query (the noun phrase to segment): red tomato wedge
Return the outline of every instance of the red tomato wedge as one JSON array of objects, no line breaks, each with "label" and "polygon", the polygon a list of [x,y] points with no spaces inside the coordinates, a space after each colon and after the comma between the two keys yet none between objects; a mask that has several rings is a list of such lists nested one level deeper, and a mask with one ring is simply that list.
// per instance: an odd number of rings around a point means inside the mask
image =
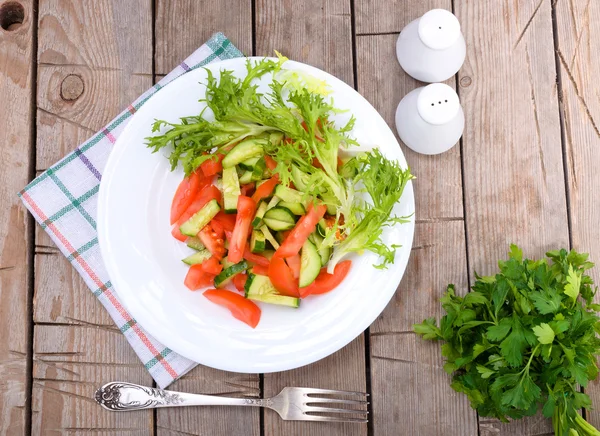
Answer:
[{"label": "red tomato wedge", "polygon": [[322,268],[321,271],[313,283],[308,286],[299,289],[300,296],[304,298],[309,295],[323,294],[329,292],[338,286],[342,282],[349,272],[351,265],[351,260],[345,260],[336,265],[333,275],[326,272],[326,268]]},{"label": "red tomato wedge", "polygon": [[275,188],[275,187],[279,182],[279,176],[280,175],[276,174],[258,187],[252,196],[252,200],[257,204],[262,199],[270,196]]},{"label": "red tomato wedge", "polygon": [[247,245],[245,248],[243,257],[248,261],[256,265],[267,267],[269,266],[270,262],[266,257],[256,254],[252,253],[249,249]]},{"label": "red tomato wedge", "polygon": [[249,277],[245,274],[241,274],[241,273],[235,275],[232,280],[235,287],[239,292],[245,292],[245,285],[248,278]]},{"label": "red tomato wedge", "polygon": [[185,286],[189,289],[193,291],[197,290],[204,287],[213,286],[214,282],[215,275],[210,274],[203,270],[202,264],[197,264],[190,267],[184,281]]},{"label": "red tomato wedge", "polygon": [[256,183],[252,182],[248,184],[241,185],[241,195],[246,196],[250,196],[254,193],[255,189],[255,184]]},{"label": "red tomato wedge", "polygon": [[209,200],[215,199],[220,202],[221,202],[222,195],[219,189],[213,185],[208,185],[201,189],[197,194],[192,202],[176,223],[175,226],[172,230],[172,236],[181,241],[185,242],[187,238],[186,236],[181,234],[178,228],[203,207]]},{"label": "red tomato wedge", "polygon": [[260,308],[253,302],[236,293],[227,290],[209,289],[202,294],[212,302],[229,309],[233,316],[253,328],[257,326],[260,320],[261,314]]},{"label": "red tomato wedge", "polygon": [[221,260],[224,256],[226,251],[224,243],[223,235],[219,236],[219,234],[214,230],[210,224],[202,229],[198,234],[198,237],[204,245],[216,259]]},{"label": "red tomato wedge", "polygon": [[267,155],[264,156],[267,168],[272,171],[273,170],[276,168],[277,164],[275,160],[271,157]]},{"label": "red tomato wedge", "polygon": [[228,231],[233,232],[235,226],[236,218],[236,214],[225,214],[222,210],[213,218],[212,222],[217,222],[221,225],[224,230]]},{"label": "red tomato wedge", "polygon": [[300,274],[301,261],[300,256],[301,255],[297,254],[296,255],[286,258],[286,262],[290,268],[295,279],[298,279]]},{"label": "red tomato wedge", "polygon": [[252,273],[258,275],[268,276],[268,270],[269,270],[268,266],[258,265],[259,264],[252,266]]},{"label": "red tomato wedge", "polygon": [[170,224],[174,224],[177,221],[190,205],[198,192],[201,188],[203,183],[205,184],[205,177],[201,171],[197,171],[192,173],[189,177],[184,178],[178,187],[173,198],[170,213]]},{"label": "red tomato wedge", "polygon": [[311,202],[308,207],[308,211],[306,215],[302,216],[290,233],[277,250],[276,255],[284,258],[288,258],[299,253],[304,243],[315,229],[318,222],[324,215],[327,209],[325,205],[320,205],[315,208]]},{"label": "red tomato wedge", "polygon": [[223,269],[223,265],[221,265],[218,259],[214,256],[213,256],[200,264],[203,271],[214,276],[218,275],[222,270]]},{"label": "red tomato wedge", "polygon": [[216,159],[211,158],[202,163],[200,167],[202,171],[206,177],[210,177],[218,173],[222,172],[223,168],[221,163],[225,155],[218,153]]},{"label": "red tomato wedge", "polygon": [[256,204],[251,198],[240,195],[238,198],[237,209],[238,211],[235,225],[229,247],[228,260],[233,263],[239,263],[243,258],[244,252],[250,230],[252,220],[255,212]]},{"label": "red tomato wedge", "polygon": [[274,287],[283,295],[294,297],[300,297],[298,285],[298,280],[295,278],[291,269],[286,263],[284,259],[276,254],[271,260],[268,271],[268,276]]}]

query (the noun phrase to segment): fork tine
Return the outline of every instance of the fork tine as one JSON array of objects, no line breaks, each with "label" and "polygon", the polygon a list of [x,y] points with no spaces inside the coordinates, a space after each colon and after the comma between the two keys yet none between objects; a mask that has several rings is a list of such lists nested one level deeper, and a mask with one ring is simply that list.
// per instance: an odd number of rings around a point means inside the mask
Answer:
[{"label": "fork tine", "polygon": [[320,412],[329,413],[336,413],[359,414],[368,414],[367,410],[348,409],[342,408],[336,408],[322,407],[308,406],[305,412],[306,413]]},{"label": "fork tine", "polygon": [[369,421],[365,418],[358,418],[336,417],[313,415],[304,414],[299,420],[312,421],[340,422],[364,423],[366,423]]},{"label": "fork tine", "polygon": [[358,396],[362,396],[364,397],[369,395],[366,393],[354,391],[331,390],[327,389],[309,388],[298,388],[306,395],[315,395],[319,394],[332,395],[337,395]]},{"label": "fork tine", "polygon": [[349,400],[345,399],[327,398],[312,397],[308,397],[308,401],[304,404],[321,403],[331,403],[344,404],[355,405],[368,404],[368,401],[364,400]]}]

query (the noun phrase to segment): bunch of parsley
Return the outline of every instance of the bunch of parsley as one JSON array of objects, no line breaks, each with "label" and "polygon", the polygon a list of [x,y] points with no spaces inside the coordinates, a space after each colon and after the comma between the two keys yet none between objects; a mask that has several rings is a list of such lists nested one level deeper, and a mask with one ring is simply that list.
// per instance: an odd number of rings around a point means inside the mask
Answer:
[{"label": "bunch of parsley", "polygon": [[441,303],[446,313],[438,325],[433,317],[413,326],[415,332],[430,340],[443,340],[442,353],[446,359],[445,370],[452,375],[452,388],[467,395],[473,408],[477,410],[480,416],[495,417],[503,421],[534,415],[541,406],[544,416],[552,418],[555,435],[600,435],[599,431],[592,426],[578,413],[578,409],[591,407],[591,399],[579,390],[599,375],[595,357],[599,353],[600,341],[596,335],[600,330],[599,318],[596,313],[600,307],[592,302],[597,289],[585,271],[593,267],[593,263],[587,261],[588,255],[566,250],[554,251],[545,254],[550,259],[533,260],[523,259],[522,250],[511,244],[508,261],[499,261],[500,272],[494,276],[484,277],[477,276],[471,291],[463,297],[457,296],[453,285],[449,285]]}]

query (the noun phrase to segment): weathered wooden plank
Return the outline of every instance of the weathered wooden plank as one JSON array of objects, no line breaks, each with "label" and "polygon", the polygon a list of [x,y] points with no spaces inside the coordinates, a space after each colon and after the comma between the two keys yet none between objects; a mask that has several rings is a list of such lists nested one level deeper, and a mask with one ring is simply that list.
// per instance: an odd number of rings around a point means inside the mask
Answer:
[{"label": "weathered wooden plank", "polygon": [[[402,282],[392,301],[371,328],[371,357],[373,424],[375,434],[394,434],[397,428],[405,429],[406,434],[423,435],[477,435],[476,415],[469,407],[466,397],[456,393],[449,387],[450,379],[442,367],[443,363],[438,344],[427,343],[412,334],[412,324],[428,317],[441,315],[441,308],[438,301],[448,283],[454,283],[464,293],[467,289],[467,272],[462,197],[460,148],[456,146],[447,153],[436,156],[420,155],[403,146],[403,151],[416,178],[415,185],[417,228],[410,262]],[[402,97],[420,84],[402,71],[395,57],[395,44],[398,34],[357,36],[358,90],[375,106],[395,132],[395,109]],[[438,2],[427,4],[407,3],[404,8],[412,8],[412,12],[396,12],[403,15],[420,16],[428,8],[444,6],[447,2]],[[365,22],[376,18],[357,15],[356,19]]]},{"label": "weathered wooden plank", "polygon": [[[252,6],[249,0],[229,1],[226,8],[217,2],[205,1],[184,1],[158,0],[155,20],[156,32],[155,68],[157,75],[166,74],[206,41],[214,32],[221,31],[239,48],[246,54],[252,54]],[[162,436],[197,435],[260,435],[260,410],[253,408],[232,408],[218,407],[212,408],[178,409],[165,409],[157,411],[157,433]],[[255,374],[238,374],[217,370],[199,365],[185,376],[173,384],[170,389],[191,392],[239,396],[260,397],[259,376]]]},{"label": "weathered wooden plank", "polygon": [[252,55],[252,0],[233,0],[225,3],[207,0],[156,0],[156,35],[155,60],[156,74],[167,74],[194,51],[198,48],[215,32],[222,32],[246,55]]},{"label": "weathered wooden plank", "polygon": [[140,363],[138,358],[120,331],[115,327],[96,328],[76,326],[65,326],[39,325],[35,327],[34,348],[32,422],[32,434],[39,435],[67,434],[72,435],[90,434],[107,436],[116,434],[141,436],[153,434],[153,412],[146,411],[127,413],[115,413],[103,410],[93,400],[95,390],[108,381],[122,380],[147,386],[152,384],[151,376]]},{"label": "weathered wooden plank", "polygon": [[[597,204],[600,200],[600,178],[598,177],[597,164],[600,160],[600,87],[597,79],[600,68],[596,59],[600,46],[600,40],[597,36],[600,29],[600,3],[592,1],[556,2],[557,36],[558,40],[557,55],[559,61],[562,92],[561,109],[563,113],[571,222],[573,248],[590,253],[590,258],[598,264],[600,260],[600,228],[597,224],[600,220]],[[600,404],[600,385],[597,381],[586,389],[596,407]],[[588,411],[588,418],[596,427],[600,426],[600,413],[596,410]],[[591,272],[595,280],[600,282],[600,274],[597,268]]]},{"label": "weathered wooden plank", "polygon": [[[472,270],[484,275],[496,271],[498,259],[505,258],[510,242],[518,243],[529,257],[542,257],[547,250],[568,246],[568,230],[562,155],[550,2],[541,0],[505,2],[500,6],[475,0],[465,0],[456,4],[456,11],[467,41],[467,60],[459,74],[461,100],[466,110],[466,129],[463,137],[466,211],[469,262]],[[486,422],[486,428],[494,427],[487,434],[508,435],[551,432],[550,421],[534,417],[508,426]]]},{"label": "weathered wooden plank", "polygon": [[319,67],[353,86],[353,72],[351,15],[350,0],[307,0],[300,2],[292,0],[256,0],[256,54],[274,56],[274,49],[295,60]]},{"label": "weathered wooden plank", "polygon": [[[110,0],[96,0],[86,3],[54,0],[44,0],[39,6],[37,133],[38,143],[35,170],[42,172],[94,133],[152,85],[152,22],[151,4],[144,0],[125,2]],[[117,330],[104,309],[44,232],[38,228],[36,233],[34,321],[46,323],[76,323],[84,326],[35,326],[36,350],[33,419],[33,434],[58,433],[80,434],[93,432],[99,434],[152,434],[152,411],[118,416],[103,412],[89,400],[93,391],[102,383],[119,378],[148,385],[153,381],[121,333]]]},{"label": "weathered wooden plank", "polygon": [[29,237],[29,222],[26,211],[21,205],[16,195],[29,180],[30,156],[33,145],[31,132],[33,123],[32,103],[33,99],[33,67],[34,61],[33,40],[35,21],[33,11],[33,1],[23,1],[19,3],[0,3],[0,94],[2,102],[0,106],[0,147],[2,153],[0,160],[0,196],[2,203],[0,210],[0,330],[2,334],[0,338],[0,434],[25,434],[27,420],[25,404],[27,396],[27,363],[29,348],[30,325],[28,302],[31,297],[28,271],[30,267],[28,254],[33,242]]},{"label": "weathered wooden plank", "polygon": [[[324,1],[311,0],[302,2],[270,0],[257,0],[256,5],[256,55],[273,55],[273,50],[277,50],[292,59],[316,66],[334,75],[352,86],[354,82],[352,48],[351,10],[349,1],[328,0]],[[307,386],[362,391],[366,391],[364,341],[362,336],[330,357],[307,367],[276,374],[265,374],[264,379],[265,396],[276,395],[284,386]],[[331,436],[338,435],[365,435],[367,430],[366,425],[354,425],[293,422],[282,421],[276,414],[266,411],[264,420],[266,435],[296,435],[303,434]]]}]

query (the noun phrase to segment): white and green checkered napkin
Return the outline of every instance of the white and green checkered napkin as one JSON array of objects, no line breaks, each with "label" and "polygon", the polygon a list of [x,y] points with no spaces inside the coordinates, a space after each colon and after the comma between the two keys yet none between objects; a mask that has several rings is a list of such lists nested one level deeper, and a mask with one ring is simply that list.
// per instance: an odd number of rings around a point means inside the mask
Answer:
[{"label": "white and green checkered napkin", "polygon": [[159,386],[163,388],[193,368],[196,363],[178,355],[151,337],[131,316],[121,304],[113,288],[103,263],[98,243],[96,225],[97,197],[103,170],[114,144],[134,113],[156,92],[174,79],[191,70],[215,61],[244,56],[222,33],[213,36],[174,70],[141,96],[104,128],[81,145],[74,151],[34,180],[19,193],[24,204],[72,264],[107,310]]}]

